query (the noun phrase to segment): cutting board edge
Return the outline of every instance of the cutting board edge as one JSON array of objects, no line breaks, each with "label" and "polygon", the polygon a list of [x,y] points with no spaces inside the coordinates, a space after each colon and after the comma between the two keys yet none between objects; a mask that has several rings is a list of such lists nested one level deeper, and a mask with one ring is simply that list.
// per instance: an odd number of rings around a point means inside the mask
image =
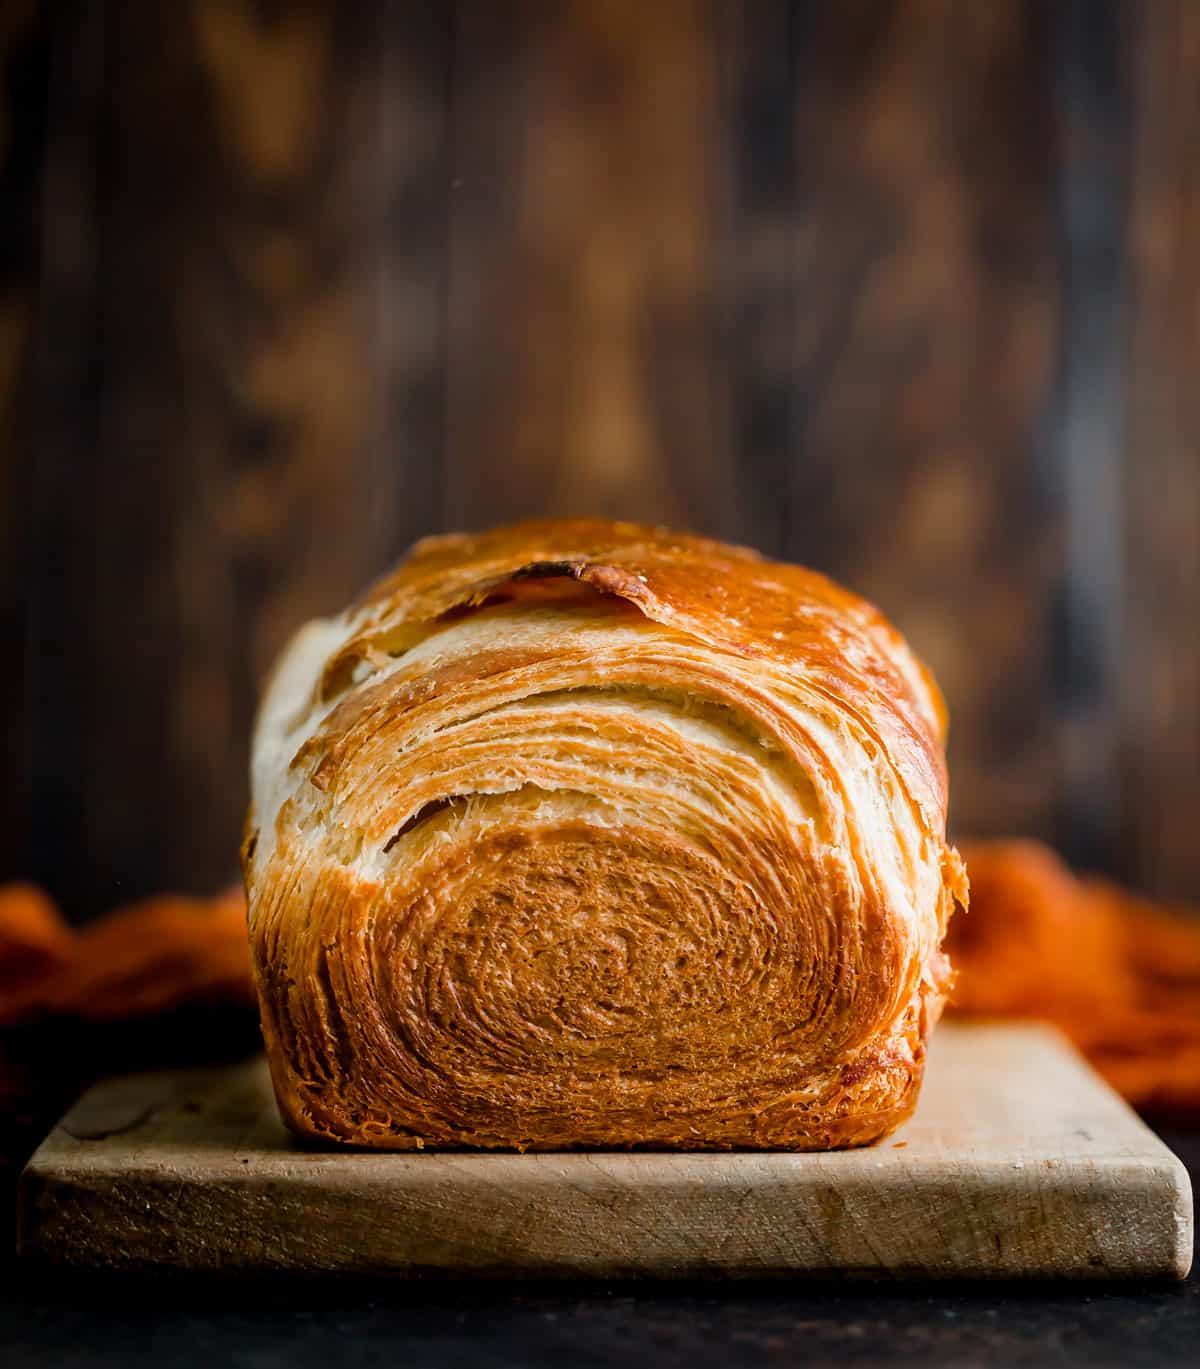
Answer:
[{"label": "cutting board edge", "polygon": [[[181,1269],[274,1272],[528,1278],[759,1278],[847,1276],[887,1279],[1046,1279],[1183,1280],[1192,1263],[1193,1217],[1191,1181],[1182,1163],[1163,1145],[1160,1159],[1145,1166],[1115,1156],[1096,1163],[1097,1177],[1108,1191],[1099,1204],[1098,1222],[1120,1233],[1135,1227],[1160,1235],[1085,1255],[1089,1245],[1076,1237],[1076,1258],[1067,1261],[1060,1244],[1051,1258],[988,1258],[959,1250],[953,1259],[933,1248],[920,1260],[849,1264],[804,1259],[774,1263],[726,1255],[711,1263],[681,1258],[669,1251],[623,1259],[566,1255],[556,1261],[508,1250],[503,1259],[491,1262],[459,1246],[435,1258],[409,1253],[359,1261],[319,1254],[307,1264],[300,1232],[286,1232],[277,1246],[263,1245],[258,1258],[240,1257],[218,1241],[193,1244],[195,1224],[184,1223],[184,1238],[147,1234],[130,1207],[158,1196],[157,1179],[177,1210],[187,1214],[213,1190],[199,1178],[157,1174],[153,1165],[117,1173],[74,1174],[58,1157],[33,1158],[22,1173],[18,1191],[17,1250],[24,1258],[59,1265],[120,1269],[146,1269],[172,1265]],[[1020,1248],[1013,1235],[1031,1214],[1072,1186],[1068,1175],[1060,1185],[1052,1173],[1000,1191],[1007,1220],[992,1233],[997,1251]],[[278,1177],[243,1170],[222,1185],[224,1225],[232,1230],[247,1224],[245,1215],[278,1186]],[[973,1219],[969,1204],[948,1178],[918,1168],[909,1172],[913,1199],[945,1214],[959,1204],[963,1221]],[[784,1181],[761,1189],[759,1206],[806,1220],[810,1185]],[[880,1201],[861,1169],[840,1186],[839,1200],[859,1223],[871,1221],[871,1207]],[[328,1186],[314,1173],[288,1182],[318,1199],[314,1215],[337,1220]],[[584,1203],[571,1208],[575,1221],[593,1204],[617,1204],[630,1190],[617,1179],[595,1186]],[[358,1197],[375,1197],[375,1217],[398,1193],[383,1172],[374,1180],[358,1176]],[[672,1185],[668,1177],[658,1178],[638,1200],[684,1202],[694,1184]],[[550,1183],[534,1181],[528,1187],[543,1206],[532,1215],[544,1220],[555,1199]],[[129,1232],[127,1254],[115,1257],[110,1236],[115,1229]],[[462,1185],[467,1201],[484,1199],[489,1183]],[[483,1207],[481,1224],[496,1221],[496,1209]],[[402,1198],[422,1197],[406,1185]]]},{"label": "cutting board edge", "polygon": [[[192,1079],[202,1075],[228,1095],[234,1071],[166,1072],[100,1084],[71,1109],[30,1160],[18,1187],[18,1250],[27,1258],[75,1266],[213,1268],[509,1277],[704,1278],[863,1276],[879,1278],[1184,1278],[1191,1264],[1193,1215],[1190,1177],[1165,1144],[1054,1035],[1017,1028],[1009,1040],[1039,1044],[1037,1068],[1068,1091],[1082,1088],[1080,1108],[1090,1130],[1061,1161],[1012,1146],[942,1157],[921,1150],[928,1137],[831,1155],[610,1153],[541,1155],[285,1152],[271,1136],[244,1149],[210,1137],[191,1154],[173,1125],[154,1118],[158,1104],[194,1113]],[[965,1095],[968,1116],[980,1100],[969,1096],[976,1050],[982,1044],[1011,1066],[1012,1055],[996,1036],[955,1031],[960,1074],[946,1078],[942,1106]],[[389,1216],[388,1228],[372,1248],[369,1233],[377,1212]],[[821,1194],[836,1191],[835,1222]],[[802,1225],[809,1233],[796,1242],[786,1234]],[[556,1222],[567,1237],[554,1247]],[[1021,1087],[1010,1104],[1029,1102]]]}]

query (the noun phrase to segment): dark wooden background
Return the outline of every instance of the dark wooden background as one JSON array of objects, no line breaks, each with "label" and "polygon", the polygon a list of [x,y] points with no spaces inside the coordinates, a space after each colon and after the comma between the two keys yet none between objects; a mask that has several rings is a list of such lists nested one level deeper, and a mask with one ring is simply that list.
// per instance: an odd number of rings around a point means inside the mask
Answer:
[{"label": "dark wooden background", "polygon": [[505,0],[450,3],[6,2],[0,10],[0,485],[6,532],[0,551],[0,728],[5,744],[0,874],[40,878],[78,918],[158,886],[211,890],[232,877],[256,684],[289,631],[309,614],[334,609],[421,533],[553,511],[617,514],[686,524],[822,567],[879,601],[934,666],[952,704],[953,821],[958,833],[1032,833],[1053,839],[1074,858],[1165,894],[1200,897],[1200,382],[1200,7],[1185,0],[655,0]]}]

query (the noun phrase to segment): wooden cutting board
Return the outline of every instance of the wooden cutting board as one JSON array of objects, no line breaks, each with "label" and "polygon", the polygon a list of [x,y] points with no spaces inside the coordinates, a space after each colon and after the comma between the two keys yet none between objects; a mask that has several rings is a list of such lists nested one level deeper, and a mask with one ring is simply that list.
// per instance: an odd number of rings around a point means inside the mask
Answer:
[{"label": "wooden cutting board", "polygon": [[22,1176],[18,1242],[23,1254],[76,1265],[579,1276],[769,1275],[845,1271],[912,1276],[1185,1276],[1192,1252],[1192,1199],[1184,1167],[1055,1033],[1035,1026],[946,1026],[935,1038],[926,1086],[915,1118],[900,1132],[874,1149],[816,1155],[609,1153],[539,1155],[434,1153],[399,1155],[303,1150],[278,1122],[264,1062],[118,1078],[97,1085],[71,1110],[36,1153]]}]

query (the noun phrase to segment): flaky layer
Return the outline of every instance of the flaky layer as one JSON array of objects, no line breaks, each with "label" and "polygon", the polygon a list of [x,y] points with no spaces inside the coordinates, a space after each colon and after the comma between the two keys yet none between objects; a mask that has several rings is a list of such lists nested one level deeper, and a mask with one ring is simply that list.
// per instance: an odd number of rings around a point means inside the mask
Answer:
[{"label": "flaky layer", "polygon": [[554,522],[427,542],[346,615],[304,628],[285,653],[264,702],[254,747],[254,804],[245,852],[251,939],[272,1073],[284,1116],[298,1132],[365,1145],[805,1147],[869,1143],[911,1112],[948,970],[938,949],[953,902],[966,894],[958,858],[944,843],[943,707],[928,675],[876,610],[817,575],[717,543],[625,524]]}]

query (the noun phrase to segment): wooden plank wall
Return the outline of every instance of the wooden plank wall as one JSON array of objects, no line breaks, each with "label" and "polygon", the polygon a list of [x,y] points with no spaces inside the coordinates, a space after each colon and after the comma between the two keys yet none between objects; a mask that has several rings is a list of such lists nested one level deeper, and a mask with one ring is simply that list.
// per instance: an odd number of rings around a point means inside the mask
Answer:
[{"label": "wooden plank wall", "polygon": [[39,209],[45,145],[46,92],[49,60],[49,26],[37,0],[0,7],[0,652],[5,665],[0,671],[0,765],[3,778],[4,820],[0,825],[0,872],[26,871],[30,863],[29,718],[24,673],[27,634],[25,536],[31,454],[25,445],[29,426],[29,403],[34,386],[34,322],[38,307]]},{"label": "wooden plank wall", "polygon": [[1124,573],[1121,609],[1125,626],[1126,667],[1120,704],[1121,781],[1125,799],[1121,863],[1152,886],[1200,898],[1200,593],[1200,312],[1200,165],[1195,152],[1200,143],[1200,8],[1186,0],[1159,0],[1145,13],[1136,69],[1137,110],[1129,260],[1131,280],[1128,429],[1122,488]]},{"label": "wooden plank wall", "polygon": [[1191,145],[1200,34],[1186,1],[854,0],[835,6],[788,0],[459,0],[454,4],[106,0],[6,18],[2,52],[11,104],[0,174],[26,228],[3,239],[0,442],[11,527],[0,590],[3,629],[25,664],[4,683],[10,809],[3,871],[40,877],[80,916],[161,885],[211,889],[230,877],[245,797],[245,752],[258,680],[289,631],[306,616],[335,607],[422,532],[548,512],[590,511],[679,522],[820,566],[881,602],[933,665],[951,700],[954,824],[961,833],[1028,832],[1060,841],[1073,856],[1163,892],[1200,897],[1194,780],[1200,769],[1200,480],[1192,442]]}]

